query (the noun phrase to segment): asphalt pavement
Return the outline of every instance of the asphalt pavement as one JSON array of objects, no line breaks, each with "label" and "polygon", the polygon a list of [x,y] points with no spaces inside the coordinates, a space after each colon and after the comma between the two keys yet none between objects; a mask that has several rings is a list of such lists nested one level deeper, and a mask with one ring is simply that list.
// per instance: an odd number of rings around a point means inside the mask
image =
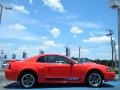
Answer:
[{"label": "asphalt pavement", "polygon": [[[120,87],[120,82],[118,81],[112,81],[108,82],[103,83],[103,85],[102,86],[97,88],[89,87],[84,84],[41,84],[34,88],[30,89],[29,90],[68,90],[66,89],[73,90],[89,90],[87,89],[92,90],[118,90]],[[25,89],[20,86],[19,82],[11,81],[6,80],[4,74],[3,70],[2,73],[0,70],[0,90],[11,90],[9,89],[14,90],[22,90],[20,89],[24,90],[28,90],[28,89]]]}]

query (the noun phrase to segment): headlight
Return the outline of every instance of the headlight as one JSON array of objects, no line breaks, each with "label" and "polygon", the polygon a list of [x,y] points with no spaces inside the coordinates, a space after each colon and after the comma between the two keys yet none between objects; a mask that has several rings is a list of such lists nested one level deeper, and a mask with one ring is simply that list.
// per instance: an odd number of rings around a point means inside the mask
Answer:
[{"label": "headlight", "polygon": [[105,70],[108,72],[112,72],[112,68],[109,67]]}]

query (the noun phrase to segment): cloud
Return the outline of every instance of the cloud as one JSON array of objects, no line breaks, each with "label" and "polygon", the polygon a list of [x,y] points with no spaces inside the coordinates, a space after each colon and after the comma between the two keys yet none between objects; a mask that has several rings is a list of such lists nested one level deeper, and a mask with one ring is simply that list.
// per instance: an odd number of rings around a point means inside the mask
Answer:
[{"label": "cloud", "polygon": [[14,37],[14,39],[24,40],[31,41],[41,41],[36,37],[28,35],[21,37]]},{"label": "cloud", "polygon": [[73,33],[73,37],[77,37],[77,34],[79,34],[83,33],[83,31],[80,27],[76,26],[72,26],[70,30],[71,33]]},{"label": "cloud", "polygon": [[47,40],[43,40],[43,46],[47,48],[52,48],[50,47],[59,48],[64,47],[64,45],[60,43],[56,43],[56,42],[52,40],[46,39]]},{"label": "cloud", "polygon": [[8,26],[10,29],[19,30],[25,30],[27,28],[25,26],[19,23],[16,23],[12,25],[8,25]]},{"label": "cloud", "polygon": [[83,42],[87,42],[98,43],[109,42],[110,41],[110,37],[106,36],[102,36],[98,37],[94,36],[87,39],[84,39]]},{"label": "cloud", "polygon": [[52,9],[59,12],[65,12],[64,8],[60,1],[61,0],[43,0],[44,4],[46,5]]},{"label": "cloud", "polygon": [[31,13],[27,10],[26,10],[24,6],[20,5],[13,5],[14,10],[21,12],[22,13],[29,14]]},{"label": "cloud", "polygon": [[56,46],[54,41],[50,40],[46,40],[48,41],[44,41],[43,44],[43,45],[48,46],[52,46],[52,47]]},{"label": "cloud", "polygon": [[57,37],[61,34],[59,29],[55,27],[51,29],[50,32],[54,37]]},{"label": "cloud", "polygon": [[29,0],[29,4],[33,4],[33,0]]},{"label": "cloud", "polygon": [[84,22],[72,22],[72,26],[73,24],[76,25],[77,25],[84,28],[90,28],[97,29],[101,28],[101,24],[97,22],[86,22],[82,21]]},{"label": "cloud", "polygon": [[3,49],[7,49],[11,47],[12,45],[13,47],[13,43],[7,43],[9,42],[5,43],[0,43],[0,48]]},{"label": "cloud", "polygon": [[94,38],[95,34],[91,32],[89,33],[92,38],[93,36]]},{"label": "cloud", "polygon": [[[16,27],[16,25],[12,24],[14,25],[8,25],[8,27],[6,27],[6,25],[1,26],[0,29],[1,33],[0,34],[0,39],[5,39],[3,40],[12,39],[25,40],[36,41],[40,41],[40,39],[37,39],[39,38],[35,36],[30,32],[26,30],[19,30],[22,29],[26,29],[22,27],[23,28],[19,27],[21,28]],[[15,26],[15,27],[14,28],[14,26]],[[17,30],[16,31],[16,29],[17,29]]]},{"label": "cloud", "polygon": [[42,36],[41,39],[43,40],[47,40],[49,38],[45,36]]}]

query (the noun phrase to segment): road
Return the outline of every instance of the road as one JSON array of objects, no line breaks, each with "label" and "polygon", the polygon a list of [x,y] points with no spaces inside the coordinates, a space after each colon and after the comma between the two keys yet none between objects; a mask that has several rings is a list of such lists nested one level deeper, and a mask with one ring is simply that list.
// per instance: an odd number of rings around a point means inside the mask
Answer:
[{"label": "road", "polygon": [[[45,85],[40,84],[38,87],[30,89],[31,90],[68,90],[66,89],[73,90],[89,90],[87,89],[92,90],[118,90],[120,87],[120,82],[118,81],[113,81],[109,82],[105,82],[101,87],[97,88],[89,87],[83,84],[78,85],[80,84],[73,84],[75,85],[71,84],[63,84],[65,85],[61,84],[62,85],[44,84]],[[5,79],[4,72],[1,72],[0,70],[0,90],[11,90],[9,89],[14,90],[22,90],[20,89],[24,90],[28,90],[29,89],[25,89],[20,86],[19,82],[12,81],[8,81]]]}]

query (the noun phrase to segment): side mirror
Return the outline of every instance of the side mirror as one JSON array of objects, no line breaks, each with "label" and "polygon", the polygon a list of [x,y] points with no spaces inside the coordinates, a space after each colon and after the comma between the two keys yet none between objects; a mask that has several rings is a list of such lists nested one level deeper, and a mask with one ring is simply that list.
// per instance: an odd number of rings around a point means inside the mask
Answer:
[{"label": "side mirror", "polygon": [[73,66],[75,64],[72,62],[70,62],[70,65]]}]

